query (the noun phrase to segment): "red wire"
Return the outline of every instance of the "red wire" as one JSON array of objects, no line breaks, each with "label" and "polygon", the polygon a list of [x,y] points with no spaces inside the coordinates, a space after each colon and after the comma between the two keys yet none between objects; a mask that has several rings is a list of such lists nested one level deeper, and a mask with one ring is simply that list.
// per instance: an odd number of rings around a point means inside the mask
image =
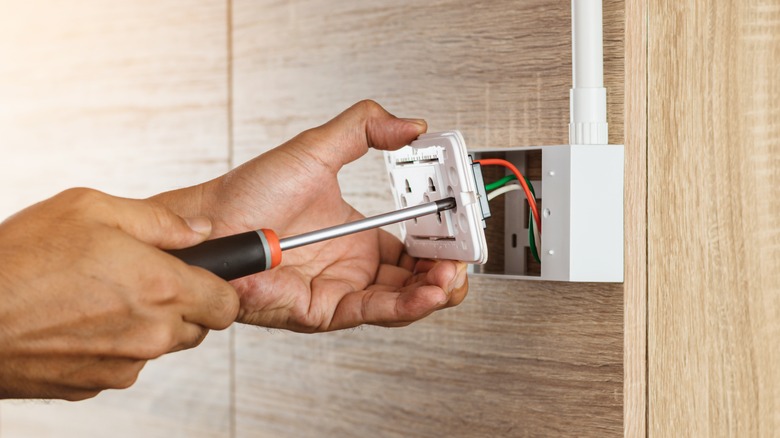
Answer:
[{"label": "red wire", "polygon": [[523,175],[512,163],[506,160],[493,158],[483,159],[475,160],[476,163],[480,163],[482,165],[496,165],[505,167],[512,171],[517,178],[526,196],[540,234],[541,234],[541,221],[535,199],[527,184]]}]

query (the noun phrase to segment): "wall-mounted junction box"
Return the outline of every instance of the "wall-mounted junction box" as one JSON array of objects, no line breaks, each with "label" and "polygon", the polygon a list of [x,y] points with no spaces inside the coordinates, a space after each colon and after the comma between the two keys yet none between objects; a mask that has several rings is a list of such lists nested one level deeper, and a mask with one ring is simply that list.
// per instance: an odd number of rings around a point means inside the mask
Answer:
[{"label": "wall-mounted junction box", "polygon": [[[456,209],[406,222],[401,227],[407,252],[414,257],[459,260],[475,264],[470,267],[470,273],[506,278],[585,282],[623,282],[623,185],[624,153],[622,145],[572,145],[472,150],[467,155],[465,142],[458,131],[422,135],[409,146],[384,154],[393,193],[398,209],[453,196],[457,201]],[[533,185],[542,222],[541,243],[537,242],[539,263],[531,256],[529,232],[529,209],[523,191],[511,191],[487,203],[484,183],[496,181],[509,173],[504,167],[474,165],[471,160],[502,158],[514,164]]]},{"label": "wall-mounted junction box", "polygon": [[[623,282],[623,187],[624,151],[622,146],[610,145],[563,145],[555,146],[471,150],[470,154],[475,160],[483,158],[503,158],[513,163],[533,183],[542,220],[541,246],[539,252],[541,263],[536,263],[529,250],[528,224],[529,220],[528,207],[522,191],[512,191],[491,202],[492,217],[487,222],[487,237],[490,260],[484,265],[471,267],[472,273],[509,278],[583,282]],[[488,183],[506,175],[503,168],[483,167],[483,177]]]}]

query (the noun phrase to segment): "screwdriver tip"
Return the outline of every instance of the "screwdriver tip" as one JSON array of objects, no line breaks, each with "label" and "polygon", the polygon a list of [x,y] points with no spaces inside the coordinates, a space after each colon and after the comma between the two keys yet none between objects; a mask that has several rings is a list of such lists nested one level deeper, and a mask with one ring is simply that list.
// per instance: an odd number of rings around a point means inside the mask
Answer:
[{"label": "screwdriver tip", "polygon": [[454,197],[451,197],[443,199],[435,201],[439,212],[448,210],[452,209],[456,207],[456,201]]}]

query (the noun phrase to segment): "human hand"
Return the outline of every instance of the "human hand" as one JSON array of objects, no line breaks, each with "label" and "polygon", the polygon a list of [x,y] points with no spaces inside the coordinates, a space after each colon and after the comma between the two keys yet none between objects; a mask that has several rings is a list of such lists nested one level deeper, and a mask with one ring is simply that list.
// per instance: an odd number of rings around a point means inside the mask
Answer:
[{"label": "human hand", "polygon": [[158,203],[117,198],[87,189],[71,189],[21,212],[0,224],[0,392],[0,398],[60,398],[78,400],[91,397],[108,388],[126,388],[133,384],[145,362],[169,352],[194,347],[201,342],[209,329],[223,329],[234,321],[238,311],[238,300],[235,290],[227,283],[201,269],[191,267],[156,248],[173,249],[196,245],[209,237],[211,225],[207,218],[183,219]]},{"label": "human hand", "polygon": [[[448,261],[417,260],[404,253],[402,242],[383,230],[372,230],[285,252],[280,266],[272,270],[232,282],[240,294],[239,322],[306,332],[337,330],[365,324],[388,326],[405,326],[441,308],[458,305],[464,298],[468,289],[465,264]],[[364,100],[324,125],[304,132],[284,144],[249,162],[220,178],[192,188],[160,195],[157,199],[180,212],[203,214],[213,218],[215,237],[262,228],[274,229],[281,238],[355,220],[364,217],[342,199],[336,175],[341,167],[364,155],[370,147],[382,150],[398,149],[426,131],[426,122],[395,118],[374,102]]]}]

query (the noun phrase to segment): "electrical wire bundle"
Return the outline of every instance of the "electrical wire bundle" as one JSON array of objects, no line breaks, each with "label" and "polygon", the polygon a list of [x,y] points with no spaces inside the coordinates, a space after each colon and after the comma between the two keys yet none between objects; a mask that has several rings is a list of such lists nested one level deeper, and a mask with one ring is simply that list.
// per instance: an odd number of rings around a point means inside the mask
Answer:
[{"label": "electrical wire bundle", "polygon": [[[520,190],[524,191],[527,200],[529,204],[529,245],[532,254],[535,260],[540,264],[540,258],[538,253],[537,242],[540,242],[541,226],[541,222],[535,196],[535,192],[531,183],[511,162],[501,159],[482,159],[474,161],[483,166],[501,166],[508,169],[513,173],[485,186],[488,201],[491,201],[502,195],[513,191]],[[519,183],[511,183],[516,180]]]}]

